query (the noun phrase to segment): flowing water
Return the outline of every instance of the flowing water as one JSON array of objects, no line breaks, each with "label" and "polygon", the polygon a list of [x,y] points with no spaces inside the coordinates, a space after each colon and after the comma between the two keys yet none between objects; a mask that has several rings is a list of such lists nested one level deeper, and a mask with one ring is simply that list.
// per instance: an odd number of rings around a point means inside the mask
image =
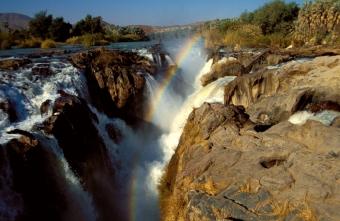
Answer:
[{"label": "flowing water", "polygon": [[[164,167],[173,154],[187,118],[192,109],[200,106],[205,102],[218,102],[223,103],[223,91],[226,84],[234,79],[234,77],[225,77],[211,83],[202,89],[200,78],[211,70],[212,60],[207,61],[202,52],[202,41],[197,39],[187,43],[170,42],[163,42],[169,54],[165,56],[166,64],[162,63],[159,55],[151,54],[147,49],[156,42],[128,43],[119,43],[108,46],[109,49],[121,49],[135,51],[151,61],[156,61],[157,66],[161,69],[163,65],[178,64],[180,68],[167,83],[161,78],[155,78],[147,73],[138,73],[145,77],[146,81],[145,93],[149,110],[148,119],[154,126],[143,125],[141,129],[133,130],[122,120],[109,118],[89,105],[91,110],[97,115],[99,121],[95,125],[108,150],[111,165],[116,171],[115,178],[118,182],[115,186],[114,194],[107,198],[115,198],[117,209],[121,215],[121,220],[135,220],[146,221],[159,220],[157,184]],[[67,93],[79,96],[88,101],[91,95],[87,91],[86,80],[82,71],[74,67],[63,57],[56,57],[35,59],[33,63],[15,71],[0,71],[0,101],[5,101],[10,98],[18,114],[18,118],[14,123],[10,122],[7,114],[0,108],[0,143],[3,147],[0,153],[4,161],[0,163],[0,220],[14,220],[18,213],[22,212],[23,202],[20,195],[12,190],[11,170],[7,158],[5,145],[10,139],[21,137],[18,135],[5,133],[14,129],[30,130],[35,123],[41,123],[50,115],[54,100],[59,97],[56,90],[63,90]],[[93,197],[89,192],[85,191],[79,179],[72,171],[56,139],[52,136],[47,136],[39,132],[34,132],[48,152],[49,159],[62,191],[66,197],[65,201],[69,205],[61,216],[62,220],[97,220],[100,215],[93,204]],[[111,140],[105,129],[107,124],[113,124],[122,134],[122,140],[117,144]],[[304,112],[291,116],[290,121],[294,123],[303,123],[308,118],[323,118],[309,113]],[[43,66],[49,67],[54,73],[50,76],[42,78],[31,70]],[[48,114],[40,115],[40,104],[49,99],[51,103]],[[3,51],[1,55],[7,55],[11,58],[17,56],[14,51]],[[184,85],[179,92],[176,86],[180,81]],[[30,49],[26,51],[21,50],[16,53],[31,53]],[[327,116],[335,114],[326,113]]]},{"label": "flowing water", "polygon": [[[191,94],[201,88],[193,85],[198,73],[204,74],[210,70],[211,62],[204,68],[205,57],[201,55],[202,42],[186,43],[191,45],[182,57],[174,61],[179,55],[182,46],[177,42],[165,42],[164,45],[170,54],[165,56],[165,63],[162,64],[160,56],[156,54],[152,54],[147,50],[153,43],[124,43],[108,46],[109,49],[120,49],[136,51],[142,56],[156,63],[159,68],[176,63],[180,65],[180,68],[169,82],[165,82],[160,78],[156,79],[147,73],[142,73],[146,79],[146,86],[145,93],[148,98],[150,113],[149,121],[156,125],[152,128],[145,126],[138,130],[133,130],[122,120],[109,118],[89,105],[92,111],[98,116],[99,122],[96,126],[107,148],[112,165],[116,170],[116,179],[119,183],[115,185],[114,195],[109,197],[115,197],[117,202],[117,209],[121,214],[122,220],[159,220],[157,183],[162,173],[163,168],[171,156],[180,136],[173,137],[172,133],[177,133],[184,121],[185,117],[178,123],[172,123],[179,113],[187,114],[189,106],[198,105],[206,100],[221,100],[221,90],[212,88],[205,92],[191,96],[192,101],[187,101],[186,107],[182,108],[186,100],[186,95]],[[0,99],[3,103],[9,100],[17,112],[17,118],[14,122],[10,122],[8,115],[0,108],[0,143],[3,147],[1,151],[2,158],[7,159],[1,163],[0,185],[0,220],[15,220],[16,215],[22,213],[24,205],[20,195],[12,191],[11,170],[6,155],[6,143],[13,138],[19,138],[21,135],[5,133],[10,130],[19,129],[29,131],[34,125],[42,122],[52,114],[53,102],[60,96],[56,90],[63,90],[67,93],[75,95],[89,100],[90,96],[86,87],[86,80],[81,70],[74,67],[66,60],[64,55],[59,57],[45,57],[33,59],[33,63],[13,71],[1,70],[0,75]],[[60,216],[62,220],[97,220],[99,215],[94,205],[91,194],[84,190],[80,180],[72,171],[56,139],[52,136],[45,135],[41,132],[32,132],[45,148],[54,173],[58,180],[60,190],[66,197],[67,209]],[[123,137],[119,144],[113,143],[105,129],[106,124],[112,124],[122,133]],[[34,50],[1,51],[2,60],[23,57]],[[39,67],[48,67],[54,74],[42,78],[32,70]],[[40,115],[40,105],[47,100],[51,100],[48,114]],[[176,91],[175,86],[180,81],[188,86],[181,91]],[[226,81],[218,82],[222,86]],[[195,96],[199,97],[194,101]]]}]

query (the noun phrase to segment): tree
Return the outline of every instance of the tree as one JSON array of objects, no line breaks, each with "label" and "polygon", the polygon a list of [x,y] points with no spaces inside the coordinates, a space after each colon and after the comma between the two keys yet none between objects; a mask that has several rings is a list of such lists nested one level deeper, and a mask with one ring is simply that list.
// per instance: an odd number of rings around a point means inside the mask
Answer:
[{"label": "tree", "polygon": [[63,17],[56,17],[58,18],[54,19],[50,27],[49,28],[49,37],[53,40],[59,42],[63,42],[67,40],[67,39],[71,37],[71,35],[70,31],[72,27],[73,26],[69,23],[64,22],[64,21]]},{"label": "tree", "polygon": [[9,25],[7,21],[3,21],[1,25],[6,29],[7,29],[10,34],[13,30],[9,27]]},{"label": "tree", "polygon": [[46,15],[47,13],[46,9],[45,11],[41,11],[35,14],[33,19],[31,19],[28,23],[30,33],[35,37],[46,39],[49,37],[49,27],[52,25],[53,19],[52,15]]},{"label": "tree", "polygon": [[87,34],[104,33],[104,29],[102,25],[102,20],[101,16],[93,17],[91,15],[87,15],[85,19],[83,19],[76,23],[72,30],[72,34],[76,36],[84,35]]},{"label": "tree", "polygon": [[294,20],[296,20],[298,15],[299,9],[298,5],[295,2],[287,3],[281,0],[273,0],[273,1],[265,4],[257,9],[253,12],[253,18],[251,23],[260,26],[262,30],[263,34],[281,33],[288,34],[292,29]]}]

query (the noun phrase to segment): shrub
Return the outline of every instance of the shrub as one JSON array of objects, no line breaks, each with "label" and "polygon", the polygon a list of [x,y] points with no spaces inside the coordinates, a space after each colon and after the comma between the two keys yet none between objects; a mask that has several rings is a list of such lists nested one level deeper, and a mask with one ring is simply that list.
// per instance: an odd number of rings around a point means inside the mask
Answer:
[{"label": "shrub", "polygon": [[0,50],[4,50],[11,49],[11,42],[8,40],[6,39],[1,42],[0,43]]},{"label": "shrub", "polygon": [[37,38],[30,38],[32,39],[27,39],[23,41],[18,43],[18,47],[21,48],[39,48],[41,46],[42,40],[41,40]]},{"label": "shrub", "polygon": [[120,37],[119,41],[122,42],[130,42],[143,41],[147,41],[150,39],[146,36],[144,36],[133,34],[126,34],[128,35],[124,35],[120,36]]},{"label": "shrub", "polygon": [[48,39],[44,41],[41,43],[41,48],[55,48],[56,47],[56,43],[52,40],[50,39]]},{"label": "shrub", "polygon": [[96,34],[87,34],[80,37],[79,38],[80,42],[86,46],[87,47],[91,46],[95,46],[108,45],[109,43],[109,41],[105,40],[103,34],[98,33]]},{"label": "shrub", "polygon": [[68,44],[73,45],[77,44],[81,44],[80,38],[77,36],[67,39],[65,43]]},{"label": "shrub", "polygon": [[217,30],[210,30],[203,33],[203,37],[205,38],[204,46],[206,49],[210,49],[215,50],[217,46],[218,47],[222,45],[222,43],[223,35]]}]

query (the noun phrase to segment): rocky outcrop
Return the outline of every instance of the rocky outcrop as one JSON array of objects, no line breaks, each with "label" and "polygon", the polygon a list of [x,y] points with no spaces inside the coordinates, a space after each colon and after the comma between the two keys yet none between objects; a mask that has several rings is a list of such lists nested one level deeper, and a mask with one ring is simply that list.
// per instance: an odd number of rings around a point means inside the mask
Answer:
[{"label": "rocky outcrop", "polygon": [[14,106],[12,101],[8,99],[1,101],[0,104],[0,109],[2,109],[8,116],[9,121],[13,123],[14,122],[18,119],[18,117]]},{"label": "rocky outcrop", "polygon": [[10,59],[6,60],[0,61],[0,69],[11,70],[16,70],[20,67],[24,65],[32,63],[31,62],[31,60],[27,59]]},{"label": "rocky outcrop", "polygon": [[[67,207],[64,194],[61,190],[63,185],[56,176],[54,162],[47,161],[46,159],[54,159],[51,157],[51,153],[39,140],[39,139],[29,132],[20,130],[14,130],[7,133],[14,134],[20,134],[23,136],[11,140],[7,143],[6,147],[8,158],[7,158],[10,163],[13,178],[12,183],[12,190],[21,195],[23,206],[21,213],[15,218],[18,220],[61,220],[63,212]],[[20,204],[20,200],[16,203]]]},{"label": "rocky outcrop", "polygon": [[339,220],[340,192],[337,181],[340,176],[340,146],[339,117],[335,118],[329,126],[311,119],[300,125],[292,124],[288,119],[299,110],[307,110],[311,113],[319,113],[324,110],[339,111],[340,103],[339,88],[340,56],[333,57],[319,57],[311,61],[300,63],[294,62],[272,70],[265,70],[240,76],[225,87],[225,104],[207,103],[192,111],[188,118],[176,150],[167,167],[159,185],[160,197],[160,206],[163,220],[309,220]]},{"label": "rocky outcrop", "polygon": [[52,116],[46,119],[44,123],[44,129],[45,133],[54,135],[58,142],[72,171],[79,177],[84,187],[93,197],[94,206],[99,213],[101,220],[107,220],[111,215],[115,213],[115,202],[108,196],[112,196],[114,191],[113,187],[115,184],[114,173],[109,156],[108,150],[99,134],[95,125],[98,121],[97,117],[89,108],[86,103],[82,98],[59,91],[60,97],[54,101]]},{"label": "rocky outcrop", "polygon": [[244,66],[238,62],[234,60],[227,60],[224,62],[218,63],[213,66],[212,65],[212,70],[201,78],[201,82],[202,86],[205,86],[214,81],[215,81],[220,78],[227,76],[241,76],[245,74],[247,74],[246,70]]},{"label": "rocky outcrop", "polygon": [[313,220],[339,220],[340,214],[337,209],[340,205],[340,194],[336,180],[340,173],[338,169],[340,165],[339,156],[340,128],[327,126],[319,122],[310,120],[303,125],[294,125],[286,120],[262,132],[257,132],[254,126],[243,112],[242,108],[235,106],[224,106],[220,104],[204,104],[190,114],[176,151],[169,164],[160,185],[163,220],[215,220],[219,219],[242,220],[295,220],[300,219]]},{"label": "rocky outcrop", "polygon": [[340,56],[326,57],[317,57],[312,61],[301,63],[296,62],[290,63],[277,69],[267,70],[237,77],[225,87],[225,92],[224,103],[229,104],[241,105],[246,108],[249,115],[254,122],[266,118],[268,123],[273,123],[288,119],[294,112],[307,108],[307,104],[317,103],[329,100],[338,104],[340,103],[340,97],[338,94],[340,87],[338,83],[340,79],[338,73],[340,69]]},{"label": "rocky outcrop", "polygon": [[110,117],[119,117],[131,124],[137,119],[143,117],[143,103],[144,99],[143,94],[145,83],[145,78],[137,72],[147,72],[151,73],[155,72],[156,66],[151,62],[133,52],[111,51],[101,48],[78,54],[72,54],[68,59],[72,61],[76,67],[83,68],[87,79],[88,88],[91,95],[91,103],[98,109]]}]

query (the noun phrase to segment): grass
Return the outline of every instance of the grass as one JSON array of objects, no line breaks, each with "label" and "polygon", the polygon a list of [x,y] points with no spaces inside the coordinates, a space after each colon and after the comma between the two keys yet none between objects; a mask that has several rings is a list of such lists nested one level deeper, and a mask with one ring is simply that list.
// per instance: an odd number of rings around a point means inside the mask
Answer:
[{"label": "grass", "polygon": [[56,42],[54,42],[54,41],[50,39],[47,39],[41,43],[41,48],[55,48],[56,46]]},{"label": "grass", "polygon": [[65,43],[68,44],[72,45],[81,44],[80,38],[77,36],[67,39]]},{"label": "grass", "polygon": [[38,38],[30,38],[18,43],[18,47],[21,48],[39,48],[41,46],[42,40]]},{"label": "grass", "polygon": [[97,46],[108,45],[111,43],[108,40],[104,39],[104,38],[103,34],[98,33],[96,34],[85,34],[87,35],[73,37],[66,40],[66,44],[76,45],[77,44],[82,44],[87,47],[93,46]]},{"label": "grass", "polygon": [[218,192],[217,191],[212,180],[208,180],[204,183],[200,183],[194,182],[190,184],[190,189],[196,189],[200,191],[201,192],[209,194],[214,195]]},{"label": "grass", "polygon": [[[178,155],[177,162],[175,162],[172,160],[170,161],[172,164],[170,168],[169,164],[164,168],[164,172],[158,183],[159,201],[159,206],[162,220],[178,220],[178,217],[183,217],[183,214],[180,214],[179,211],[184,211],[187,205],[187,201],[184,196],[175,193],[182,190],[174,189],[174,183],[169,183],[175,180],[178,173],[178,168],[174,168],[178,163],[185,149],[197,143],[201,142],[201,139],[199,138],[200,128],[193,120],[188,120],[185,125],[180,140],[179,144],[176,150],[176,154]],[[188,178],[183,181],[183,186],[188,187],[193,182]],[[209,183],[207,183],[206,188],[212,189]]]}]

